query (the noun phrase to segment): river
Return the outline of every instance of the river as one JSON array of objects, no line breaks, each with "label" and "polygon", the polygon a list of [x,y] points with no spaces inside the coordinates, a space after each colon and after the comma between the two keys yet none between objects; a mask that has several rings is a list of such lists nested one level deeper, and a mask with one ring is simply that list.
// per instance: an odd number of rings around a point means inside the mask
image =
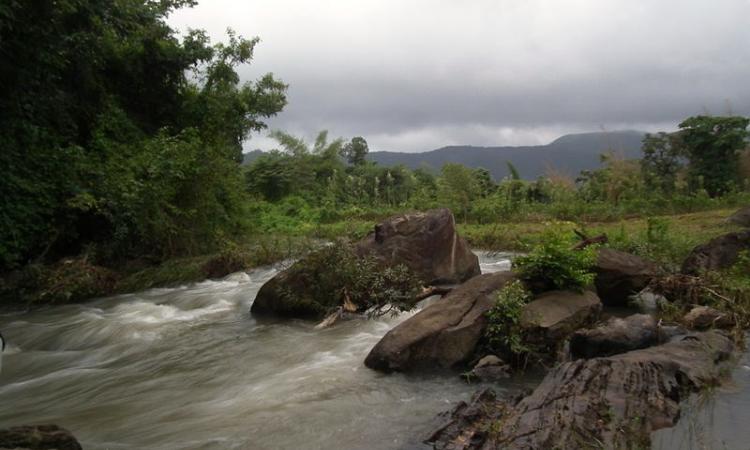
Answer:
[{"label": "river", "polygon": [[[231,275],[225,279],[106,298],[82,304],[52,307],[27,313],[0,314],[0,327],[8,342],[0,378],[0,428],[23,424],[54,423],[72,431],[86,450],[153,449],[424,449],[420,442],[437,423],[434,415],[469,397],[478,387],[466,384],[454,373],[439,373],[428,376],[382,375],[363,366],[364,357],[385,333],[414,312],[391,317],[343,322],[330,329],[316,331],[310,322],[259,320],[249,314],[251,303],[260,286],[277,272],[276,266]],[[750,411],[747,370],[740,365],[735,374],[735,392],[718,393],[714,401],[723,416]],[[658,448],[688,448],[674,444],[702,439],[687,425],[657,435]],[[508,255],[480,253],[483,273],[509,268]],[[533,385],[537,380],[517,377],[494,389],[503,392]],[[750,443],[750,430],[730,424],[726,431],[738,443]],[[699,404],[696,417],[700,418],[707,408]],[[749,448],[745,447],[694,447],[699,448]]]}]

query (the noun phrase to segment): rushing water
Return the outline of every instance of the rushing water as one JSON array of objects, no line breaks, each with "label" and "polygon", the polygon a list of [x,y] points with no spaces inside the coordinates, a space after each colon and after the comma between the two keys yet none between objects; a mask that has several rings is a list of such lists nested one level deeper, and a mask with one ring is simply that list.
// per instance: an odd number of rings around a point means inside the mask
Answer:
[{"label": "rushing water", "polygon": [[[231,275],[222,281],[208,281],[176,288],[160,289],[20,314],[0,316],[0,327],[8,342],[0,378],[0,428],[19,424],[54,423],[71,430],[87,449],[375,449],[419,448],[419,441],[435,424],[435,414],[468,397],[477,387],[464,384],[454,372],[427,376],[381,375],[363,366],[364,357],[386,332],[408,316],[343,322],[327,330],[314,330],[312,323],[301,321],[266,321],[253,318],[248,310],[260,286],[277,272],[272,267]],[[481,255],[484,272],[507,269],[508,257]],[[507,388],[518,386],[511,380]]]},{"label": "rushing water", "polygon": [[[364,367],[363,359],[376,342],[390,329],[410,315],[343,322],[330,329],[317,331],[310,322],[256,320],[248,312],[259,287],[277,272],[275,268],[265,268],[178,288],[159,289],[31,312],[0,315],[0,328],[8,341],[0,381],[0,428],[23,424],[54,423],[71,430],[87,449],[421,449],[420,439],[436,426],[435,413],[451,408],[458,401],[467,399],[478,386],[465,384],[453,373],[408,376],[379,374]],[[711,397],[710,405],[697,404],[674,429],[656,433],[655,449],[704,448],[748,449],[750,430],[744,426],[750,411],[750,362],[746,355],[734,374],[734,384]],[[479,255],[483,272],[508,269],[507,255]],[[515,390],[536,380],[509,380],[506,385],[493,387],[498,390]]]}]

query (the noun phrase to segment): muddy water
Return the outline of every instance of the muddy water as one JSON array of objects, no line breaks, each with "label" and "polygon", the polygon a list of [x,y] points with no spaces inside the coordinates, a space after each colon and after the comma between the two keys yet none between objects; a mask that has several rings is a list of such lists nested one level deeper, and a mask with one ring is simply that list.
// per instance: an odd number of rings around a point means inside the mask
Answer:
[{"label": "muddy water", "polygon": [[[436,424],[434,414],[468,398],[477,387],[465,385],[455,374],[446,373],[429,376],[380,375],[362,366],[365,355],[387,331],[410,315],[345,322],[331,329],[316,332],[308,321],[257,321],[248,312],[259,287],[277,272],[271,267],[233,275],[221,281],[209,281],[171,289],[160,289],[27,313],[0,315],[0,328],[8,341],[0,381],[0,428],[20,424],[55,423],[71,430],[87,449],[421,449],[420,441]],[[750,449],[750,427],[746,426],[750,409],[750,363],[747,356],[734,373],[734,384],[719,390],[708,404],[696,402],[676,428],[657,433],[655,449],[702,448]],[[508,269],[507,255],[480,254],[483,272]],[[501,392],[535,384],[535,380],[518,379],[494,388]]]}]

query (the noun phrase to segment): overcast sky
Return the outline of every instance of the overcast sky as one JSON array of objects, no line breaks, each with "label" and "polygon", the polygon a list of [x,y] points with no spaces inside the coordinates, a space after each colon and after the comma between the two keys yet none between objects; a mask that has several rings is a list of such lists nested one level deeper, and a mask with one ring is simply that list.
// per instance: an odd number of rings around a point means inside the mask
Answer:
[{"label": "overcast sky", "polygon": [[[239,69],[243,79],[253,80],[270,71],[289,85],[288,106],[268,125],[308,138],[325,128],[334,136],[364,136],[373,150],[423,151],[454,144],[489,145],[518,145],[546,143],[563,134],[584,131],[635,129],[650,131],[674,128],[682,118],[701,113],[750,115],[750,0],[355,0],[202,0],[197,7],[174,13],[169,22],[177,29],[204,28],[214,40],[221,40],[229,26],[245,37],[261,37],[252,65]],[[246,150],[273,147],[263,133],[247,142]]]}]

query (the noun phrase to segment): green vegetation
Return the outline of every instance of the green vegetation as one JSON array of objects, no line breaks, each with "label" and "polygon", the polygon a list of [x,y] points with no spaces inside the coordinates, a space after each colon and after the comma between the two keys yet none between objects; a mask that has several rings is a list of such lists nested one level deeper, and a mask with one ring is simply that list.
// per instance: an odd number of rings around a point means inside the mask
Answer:
[{"label": "green vegetation", "polygon": [[486,314],[488,321],[484,336],[486,343],[485,352],[509,357],[517,365],[532,350],[528,343],[524,340],[523,332],[520,322],[524,307],[532,298],[532,294],[527,290],[523,282],[519,280],[514,280],[503,288],[497,295],[495,302],[492,307]]},{"label": "green vegetation", "polygon": [[212,251],[232,235],[246,231],[246,203],[240,166],[242,143],[250,131],[264,129],[264,119],[278,113],[285,104],[285,85],[268,75],[253,83],[241,84],[235,66],[250,62],[257,39],[244,39],[229,30],[227,42],[211,45],[205,32],[193,29],[180,39],[164,20],[175,9],[195,4],[193,0],[127,1],[62,0],[43,5],[38,2],[4,2],[0,7],[0,86],[0,165],[3,169],[0,186],[0,272],[35,262],[57,261],[60,257],[83,254],[89,261],[113,263],[143,256],[158,260]]},{"label": "green vegetation", "polygon": [[581,249],[574,249],[575,237],[571,231],[563,229],[561,224],[549,224],[542,233],[539,242],[529,250],[527,254],[516,257],[513,261],[513,267],[524,281],[536,292],[541,292],[549,290],[574,290],[581,291],[585,287],[592,284],[594,279],[593,267],[596,261],[597,253],[597,248],[594,244]]},{"label": "green vegetation", "polygon": [[[14,297],[65,301],[148,286],[185,281],[271,261],[256,244],[269,236],[308,238],[361,237],[381,218],[406,211],[448,207],[455,211],[462,233],[477,247],[524,250],[537,239],[538,221],[574,220],[589,230],[608,229],[612,245],[673,264],[692,242],[709,233],[685,234],[680,219],[663,220],[655,217],[711,211],[750,203],[747,118],[698,116],[685,119],[677,133],[646,136],[642,160],[623,160],[611,152],[603,154],[601,169],[582,173],[576,179],[552,171],[536,180],[523,180],[510,162],[508,178],[493,180],[488,170],[447,163],[438,174],[425,168],[382,167],[365,159],[370,149],[364,137],[330,139],[324,130],[312,144],[278,129],[270,133],[280,146],[243,167],[241,149],[250,132],[265,129],[267,120],[285,107],[287,86],[269,74],[254,82],[240,83],[237,67],[251,62],[258,38],[244,39],[230,30],[224,43],[211,43],[203,30],[193,30],[180,37],[164,19],[177,8],[194,6],[195,0],[127,1],[61,0],[45,6],[32,2],[6,2],[0,5],[0,149],[0,279],[0,291],[28,293]],[[581,285],[580,274],[567,274],[553,280],[554,285]],[[650,216],[643,237],[627,228]]]},{"label": "green vegetation", "polygon": [[[379,315],[411,309],[415,303],[415,298],[421,289],[422,282],[404,265],[383,268],[373,256],[361,257],[357,256],[353,247],[347,243],[339,240],[310,254],[290,267],[286,279],[289,284],[281,288],[284,303],[292,305],[297,309],[306,311],[308,315],[322,316],[342,305],[351,312],[357,311],[375,315]],[[304,286],[304,289],[298,289],[293,286]]]}]

